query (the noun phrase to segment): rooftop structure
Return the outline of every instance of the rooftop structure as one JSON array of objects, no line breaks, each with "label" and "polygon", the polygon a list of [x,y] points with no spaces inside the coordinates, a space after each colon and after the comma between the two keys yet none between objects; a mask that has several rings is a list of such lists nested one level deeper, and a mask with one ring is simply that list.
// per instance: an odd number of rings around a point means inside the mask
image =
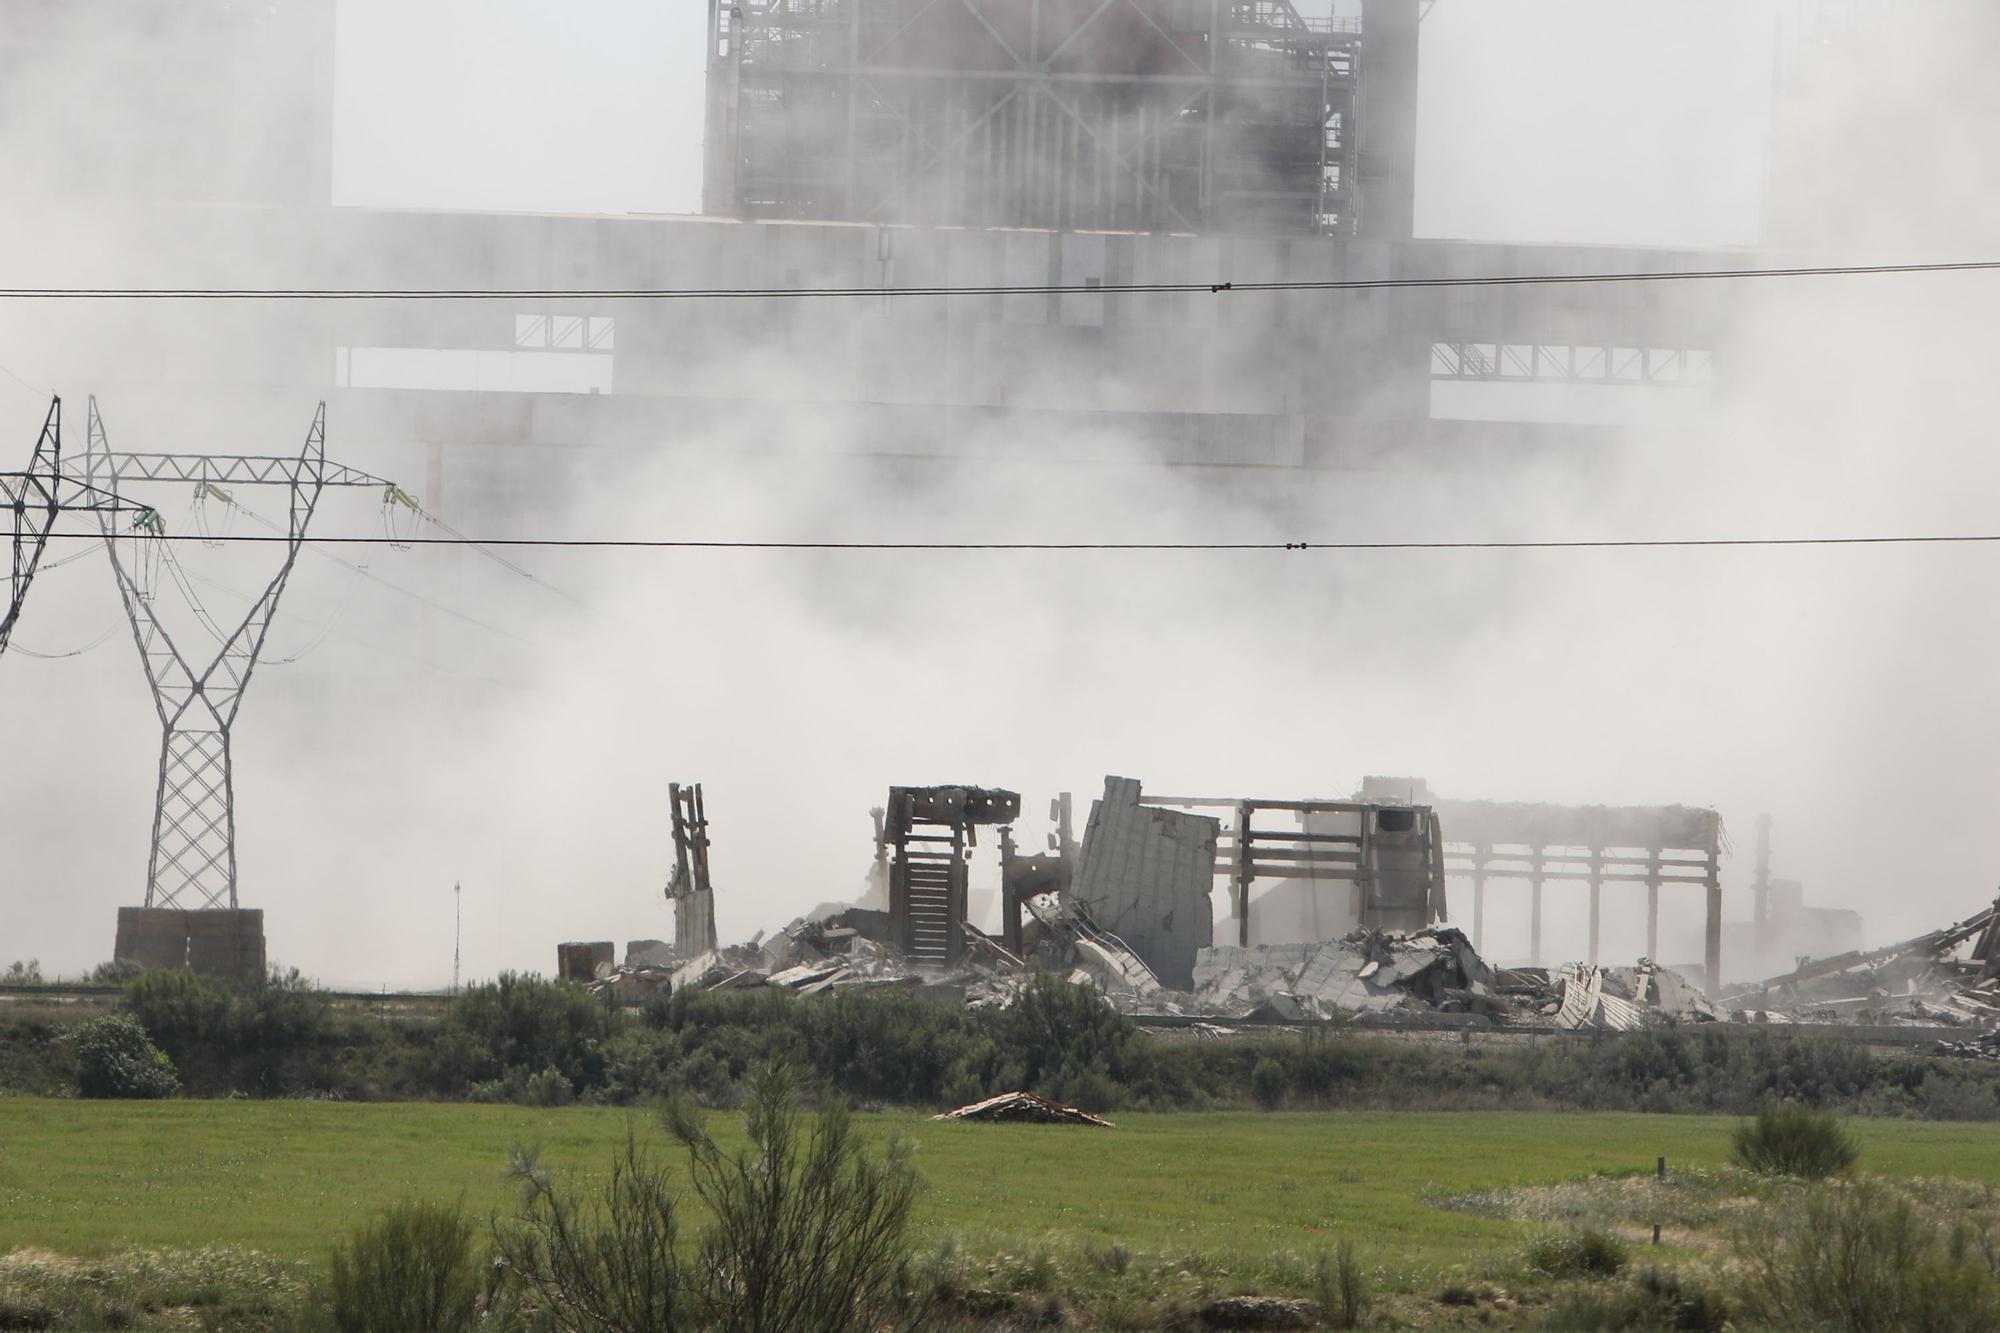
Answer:
[{"label": "rooftop structure", "polygon": [[[1380,164],[1406,163],[1414,147],[1415,2],[1371,4],[1367,19],[1304,19],[1286,0],[710,0],[705,212],[736,217],[1092,230],[1257,234],[1355,234],[1361,226],[1362,124],[1383,104]],[[1409,234],[1409,170],[1390,166],[1380,234]],[[1361,58],[1378,33],[1385,52],[1379,84],[1363,84]]]}]

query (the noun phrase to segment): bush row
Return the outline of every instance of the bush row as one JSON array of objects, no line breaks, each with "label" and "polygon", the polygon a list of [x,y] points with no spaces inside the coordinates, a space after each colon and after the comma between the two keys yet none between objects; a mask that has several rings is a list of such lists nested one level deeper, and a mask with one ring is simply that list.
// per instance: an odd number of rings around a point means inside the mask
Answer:
[{"label": "bush row", "polygon": [[[1038,975],[1011,1007],[968,1009],[901,992],[848,991],[807,998],[775,991],[683,992],[656,998],[637,1011],[611,1010],[581,987],[513,973],[465,990],[443,1018],[393,1021],[338,1006],[293,975],[237,988],[181,972],[151,972],[129,983],[124,1006],[169,1059],[187,1094],[634,1104],[683,1093],[715,1107],[736,1104],[751,1068],[780,1059],[859,1104],[937,1107],[1022,1088],[1090,1109],[1198,1109],[1218,1106],[1402,1108],[1553,1107],[1747,1115],[1774,1101],[1864,1114],[2000,1121],[2000,1067],[1962,1060],[1875,1054],[1858,1044],[1808,1032],[1680,1028],[1562,1040],[1413,1043],[1332,1026],[1221,1041],[1145,1034],[1089,988]],[[74,1087],[76,1061],[54,1025],[0,1022],[0,1088],[46,1093],[57,1078]]]}]

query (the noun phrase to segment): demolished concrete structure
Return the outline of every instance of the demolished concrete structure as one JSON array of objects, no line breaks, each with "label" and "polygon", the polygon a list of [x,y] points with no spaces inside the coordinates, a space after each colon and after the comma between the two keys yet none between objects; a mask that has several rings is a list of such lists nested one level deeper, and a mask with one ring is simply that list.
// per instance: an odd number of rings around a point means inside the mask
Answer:
[{"label": "demolished concrete structure", "polygon": [[[562,945],[558,970],[627,1005],[677,990],[773,989],[808,996],[842,989],[903,987],[953,1004],[1010,1005],[1037,971],[1093,985],[1114,1008],[1214,1034],[1212,1021],[1307,1021],[1343,1014],[1399,1025],[1495,1023],[1545,1031],[1622,1030],[1663,1023],[1836,1022],[2000,1028],[2000,913],[1994,909],[1888,949],[1843,954],[1731,992],[1722,1006],[1706,998],[1693,968],[1603,966],[1589,959],[1557,967],[1492,968],[1465,933],[1442,923],[1446,864],[1504,877],[1518,860],[1545,879],[1584,879],[1595,897],[1604,883],[1646,883],[1655,913],[1663,883],[1711,886],[1722,833],[1715,812],[1685,807],[1575,807],[1416,802],[1422,784],[1370,778],[1365,801],[1198,800],[1147,795],[1138,780],[1109,776],[1078,846],[1070,841],[1065,799],[1051,805],[1050,855],[1022,855],[1012,836],[1021,798],[1011,791],[964,787],[894,788],[878,822],[878,849],[889,882],[888,911],[830,902],[766,937],[688,954],[653,940],[632,940],[619,967],[608,942]],[[996,825],[1001,849],[1003,930],[992,938],[967,920],[966,863],[979,824]],[[697,789],[677,790],[677,882],[705,883],[706,826]],[[1216,946],[1211,901],[1217,874],[1248,910],[1233,921],[1238,944]],[[1422,927],[1390,930],[1372,922],[1413,920]],[[1226,808],[1228,822],[1196,811]],[[1698,855],[1665,854],[1692,842]]]},{"label": "demolished concrete structure", "polygon": [[1448,873],[1472,882],[1472,938],[1483,942],[1486,890],[1493,879],[1525,880],[1530,886],[1530,962],[1541,963],[1544,886],[1549,882],[1582,882],[1588,886],[1588,963],[1599,963],[1603,886],[1625,884],[1646,886],[1647,957],[1658,957],[1661,892],[1681,888],[1702,891],[1705,913],[1703,962],[1706,986],[1712,995],[1720,988],[1722,912],[1720,865],[1723,836],[1720,816],[1712,809],[1688,806],[1569,806],[1553,804],[1435,799],[1421,778],[1367,777],[1361,786],[1364,799],[1399,798],[1432,806],[1445,834],[1444,858]]},{"label": "demolished concrete structure", "polygon": [[1213,893],[1219,823],[1215,818],[1145,805],[1138,780],[1107,776],[1103,797],[1093,803],[1068,895],[1084,909],[1091,924],[1120,938],[1168,987],[1190,989],[1198,952],[1213,943]]},{"label": "demolished concrete structure", "polygon": [[665,893],[675,908],[675,948],[682,957],[691,957],[716,949],[718,941],[715,919],[713,890],[709,870],[709,838],[702,784],[686,785],[669,784],[672,831],[675,848],[675,865]]},{"label": "demolished concrete structure", "polygon": [[1221,946],[1203,950],[1195,971],[1194,999],[1203,1012],[1241,1017],[1256,1016],[1286,1020],[1329,1017],[1337,1013],[1378,1013],[1396,1011],[1482,1012],[1497,1018],[1509,1012],[1511,1007],[1491,994],[1494,973],[1459,931],[1447,927],[1406,934],[1357,929],[1341,939],[1261,946]]},{"label": "demolished concrete structure", "polygon": [[1049,834],[1047,853],[1020,853],[1010,824],[999,828],[1000,846],[1002,919],[1001,942],[1016,954],[1024,949],[1023,928],[1026,902],[1032,898],[1046,894],[1061,894],[1070,891],[1078,854],[1072,831],[1072,793],[1062,792],[1051,803],[1050,818],[1056,829]]},{"label": "demolished concrete structure", "polygon": [[948,967],[957,963],[963,951],[963,928],[967,921],[967,849],[976,843],[977,825],[1010,825],[1020,812],[1020,797],[1016,792],[967,786],[891,787],[877,848],[891,850],[889,901],[892,945],[921,966]]},{"label": "demolished concrete structure", "polygon": [[615,945],[610,941],[568,942],[557,945],[557,975],[559,979],[584,983],[589,983],[610,972],[616,964]]},{"label": "demolished concrete structure", "polygon": [[2000,1024],[2000,902],[1964,921],[1882,949],[1852,952],[1806,964],[1784,974],[1733,990],[1721,1003],[1758,1021],[1857,1022],[1873,1024],[1917,1023],[1992,1027]]}]

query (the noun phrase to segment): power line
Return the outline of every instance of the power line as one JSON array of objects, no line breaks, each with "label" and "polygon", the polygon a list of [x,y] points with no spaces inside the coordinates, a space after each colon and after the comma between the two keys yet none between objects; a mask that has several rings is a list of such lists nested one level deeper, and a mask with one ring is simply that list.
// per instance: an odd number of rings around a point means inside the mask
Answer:
[{"label": "power line", "polygon": [[[1947,534],[1831,535],[1784,537],[1465,540],[1170,542],[1061,542],[1005,541],[983,542],[590,538],[412,538],[310,535],[302,539],[305,545],[424,547],[511,547],[559,549],[836,552],[1101,552],[1105,553],[1387,551],[1579,550],[1810,547],[1976,544],[2000,543],[2000,533],[1953,533]],[[116,540],[171,542],[216,542],[195,534],[118,533]],[[285,543],[292,539],[285,536],[231,535],[218,539],[224,543]],[[86,534],[52,533],[50,540],[83,538]]]},{"label": "power line", "polygon": [[484,300],[716,300],[917,297],[1145,294],[1203,294],[1372,291],[1447,288],[1728,281],[1732,280],[1963,273],[2000,270],[2000,260],[1967,260],[1924,263],[1794,266],[1673,271],[1666,270],[1471,276],[1403,277],[1306,281],[1061,284],[876,287],[505,289],[445,288],[248,288],[34,287],[0,288],[1,300],[284,300],[317,301]]}]

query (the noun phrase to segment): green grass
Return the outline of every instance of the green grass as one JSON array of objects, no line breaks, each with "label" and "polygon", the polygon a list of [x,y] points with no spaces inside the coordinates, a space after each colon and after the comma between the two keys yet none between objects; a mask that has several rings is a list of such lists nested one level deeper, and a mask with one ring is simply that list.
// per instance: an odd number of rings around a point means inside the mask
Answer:
[{"label": "green grass", "polygon": [[[1426,1195],[1571,1179],[1597,1172],[1649,1170],[1662,1152],[1674,1167],[1727,1165],[1733,1119],[1621,1114],[1475,1112],[1125,1115],[1116,1129],[940,1124],[913,1113],[863,1116],[871,1139],[899,1130],[917,1142],[916,1160],[929,1185],[920,1216],[926,1233],[957,1236],[971,1253],[1021,1252],[1037,1246],[1120,1243],[1137,1253],[1223,1257],[1315,1253],[1347,1235],[1388,1266],[1392,1284],[1521,1239],[1521,1224],[1427,1207]],[[333,1240],[384,1203],[402,1197],[463,1198],[480,1213],[510,1206],[502,1169],[510,1143],[539,1143],[548,1165],[601,1169],[633,1118],[623,1111],[581,1108],[546,1111],[488,1106],[174,1101],[147,1105],[0,1098],[0,1254],[24,1246],[85,1255],[134,1246],[245,1245],[282,1258],[322,1259]],[[1989,1126],[1859,1120],[1863,1172],[2000,1181],[2000,1138]]]}]

